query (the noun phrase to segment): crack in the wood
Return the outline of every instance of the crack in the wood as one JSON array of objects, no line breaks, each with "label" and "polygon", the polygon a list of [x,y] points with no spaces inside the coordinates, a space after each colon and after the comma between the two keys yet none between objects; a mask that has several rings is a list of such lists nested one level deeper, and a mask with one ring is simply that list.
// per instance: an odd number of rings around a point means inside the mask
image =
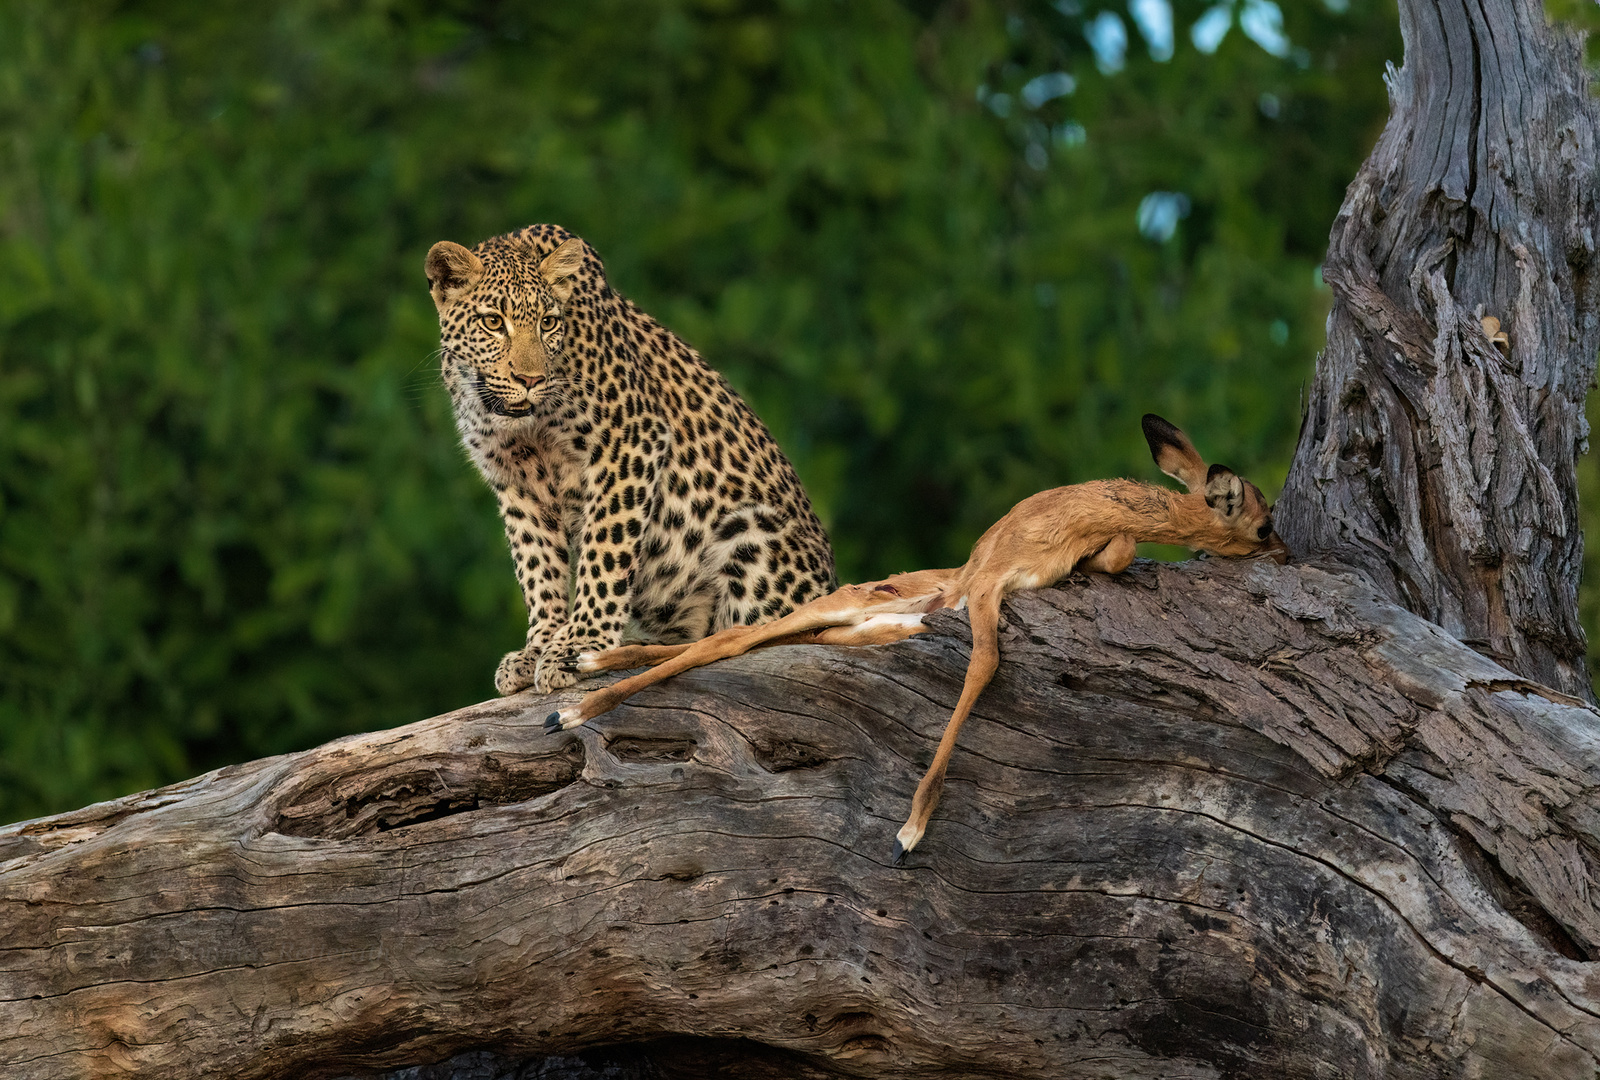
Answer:
[{"label": "crack in the wood", "polygon": [[[10,1065],[26,1065],[34,1062],[45,1061],[56,1058],[75,1056],[88,1052],[104,1051],[114,1046],[128,1046],[129,1044],[122,1040],[113,1038],[107,1042],[67,1048],[31,1057],[14,1059],[6,1063]],[[0,1045],[12,1040],[0,1038]]]},{"label": "crack in the wood", "polygon": [[1567,695],[1543,685],[1526,679],[1512,678],[1508,679],[1468,679],[1465,684],[1465,689],[1483,689],[1491,693],[1514,692],[1541,698],[1552,703],[1583,709],[1599,720],[1600,711],[1592,704],[1575,697]]},{"label": "crack in the wood", "polygon": [[[32,837],[47,836],[52,833],[85,829],[90,829],[98,833],[107,831],[132,817],[157,810],[181,801],[184,796],[182,792],[164,793],[158,801],[144,802],[147,796],[137,795],[129,797],[139,801],[132,805],[121,806],[103,813],[98,816],[84,817],[85,811],[27,823],[15,828],[15,835]],[[183,787],[193,785],[191,780]]]},{"label": "crack in the wood", "polygon": [[[583,770],[584,748],[581,743],[568,743],[555,754],[517,755],[502,751],[473,754],[433,753],[397,765],[386,762],[360,773],[339,777],[337,781],[286,793],[277,807],[272,831],[282,835],[337,840],[367,837],[494,806],[525,802],[551,794],[575,782]],[[450,768],[460,790],[450,787],[439,768]]]},{"label": "crack in the wood", "polygon": [[[1578,1043],[1573,1037],[1551,1025],[1485,972],[1473,965],[1463,963],[1445,953],[1425,936],[1385,894],[1332,863],[1310,852],[1302,851],[1259,835],[1238,825],[1226,822],[1202,811],[1173,808],[1164,808],[1175,812],[1192,814],[1253,837],[1262,843],[1324,866],[1385,906],[1399,922],[1407,928],[1421,945],[1441,962],[1457,970],[1473,981],[1489,987],[1536,1023],[1545,1028],[1576,1049],[1588,1055],[1600,1068],[1600,1058],[1593,1050]],[[1575,1002],[1553,981],[1543,980],[1555,995],[1577,1012],[1600,1018],[1600,1011]]]},{"label": "crack in the wood", "polygon": [[[1466,229],[1462,239],[1464,244],[1471,244],[1477,215],[1474,205],[1478,170],[1478,147],[1482,122],[1483,66],[1484,61],[1475,18],[1469,13],[1463,20],[1466,27],[1470,46],[1473,82],[1471,96],[1471,114],[1468,123],[1468,139],[1467,160],[1468,170],[1465,200]],[[1454,273],[1459,261],[1453,257],[1447,271],[1450,287],[1454,292]],[[1478,6],[1477,15],[1483,15],[1482,9]]]},{"label": "crack in the wood", "polygon": [[[1482,879],[1485,871],[1499,875],[1503,883],[1479,880],[1484,892],[1497,903],[1502,912],[1523,926],[1536,938],[1552,950],[1572,960],[1592,959],[1584,948],[1518,877],[1506,870],[1495,855],[1488,851],[1456,823],[1452,815],[1441,812],[1426,796],[1398,777],[1377,774],[1373,779],[1407,798],[1454,838],[1460,847],[1482,859],[1486,866],[1479,868],[1468,865],[1463,868]],[[1515,906],[1501,896],[1500,892],[1507,892],[1519,903]],[[1528,909],[1519,912],[1518,906]]]},{"label": "crack in the wood", "polygon": [[[103,990],[110,987],[127,986],[160,986],[241,971],[265,970],[287,966],[303,965],[311,961],[348,956],[360,956],[371,952],[371,948],[341,950],[277,961],[224,965],[203,970],[150,979],[114,979],[82,985],[58,993],[29,995],[21,998],[0,998],[0,1003],[17,1003],[33,1001],[50,1001],[70,997],[75,994]],[[350,988],[378,990],[378,986]],[[0,1046],[7,1040],[0,1037]],[[339,996],[349,992],[341,989]]]}]

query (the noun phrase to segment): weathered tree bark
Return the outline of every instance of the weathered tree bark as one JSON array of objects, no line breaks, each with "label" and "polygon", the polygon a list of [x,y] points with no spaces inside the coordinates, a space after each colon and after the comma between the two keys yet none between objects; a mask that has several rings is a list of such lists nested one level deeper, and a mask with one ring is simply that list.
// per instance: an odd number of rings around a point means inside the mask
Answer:
[{"label": "weathered tree bark", "polygon": [[[1576,34],[1547,25],[1540,0],[1401,0],[1406,65],[1390,76],[1392,119],[1351,186],[1332,233],[1324,274],[1336,297],[1295,462],[1275,515],[1281,535],[1299,554],[1328,556],[1367,570],[1385,593],[1523,676],[1592,700],[1575,597],[1583,559],[1574,462],[1588,441],[1583,405],[1600,345],[1600,275],[1595,275],[1597,112]],[[1497,317],[1509,339],[1505,356],[1484,335],[1479,316]]]},{"label": "weathered tree bark", "polygon": [[1593,709],[1527,683],[1352,579],[1316,569],[1208,561],[1069,583],[1012,601],[1003,669],[969,728],[933,828],[903,869],[887,865],[892,836],[961,682],[965,618],[944,613],[933,634],[882,649],[775,648],[683,676],[575,734],[544,735],[545,699],[519,698],[212,774],[183,785],[0,832],[0,1074],[11,1076],[263,1077],[346,1074],[482,1049],[523,1055],[689,1036],[655,1066],[737,1059],[737,1075],[1208,1077],[1594,1076],[1600,1059],[1600,895],[1591,894],[1600,812],[1600,729]]},{"label": "weathered tree bark", "polygon": [[[941,612],[925,636],[879,649],[777,648],[684,675],[575,733],[543,734],[552,700],[522,696],[0,831],[0,1076],[333,1077],[454,1059],[428,1076],[571,1076],[1442,1077],[1597,1077],[1600,1067],[1600,712],[1589,704],[1574,597],[1581,549],[1572,469],[1600,330],[1593,277],[1595,117],[1572,36],[1546,26],[1536,0],[1402,0],[1407,66],[1392,77],[1395,114],[1336,224],[1327,270],[1336,302],[1301,445],[1276,517],[1305,562],[1138,564],[1121,578],[1076,579],[1011,601],[1001,671],[965,732],[938,815],[904,868],[887,865],[892,838],[959,688],[967,654],[965,615]],[[1506,323],[1511,349],[1503,357],[1478,327],[1478,307]],[[609,1063],[507,1063],[600,1048]]]}]

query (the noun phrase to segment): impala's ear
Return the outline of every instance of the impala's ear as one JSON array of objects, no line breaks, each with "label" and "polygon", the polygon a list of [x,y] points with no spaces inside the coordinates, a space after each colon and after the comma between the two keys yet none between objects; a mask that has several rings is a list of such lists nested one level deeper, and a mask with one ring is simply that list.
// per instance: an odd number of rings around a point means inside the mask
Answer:
[{"label": "impala's ear", "polygon": [[572,294],[575,284],[574,278],[583,263],[585,252],[584,242],[579,237],[572,237],[559,246],[541,262],[539,269],[540,274],[551,288],[558,302],[565,303]]},{"label": "impala's ear", "polygon": [[441,313],[477,283],[484,273],[483,263],[476,255],[461,245],[448,241],[440,241],[431,248],[425,261],[425,270],[430,286],[430,292],[438,309]]},{"label": "impala's ear", "polygon": [[1246,502],[1244,481],[1228,467],[1214,463],[1208,471],[1205,482],[1205,496],[1207,505],[1230,521],[1244,511]]},{"label": "impala's ear", "polygon": [[1190,493],[1199,492],[1205,483],[1203,460],[1183,432],[1164,419],[1154,414],[1145,414],[1140,422],[1155,462],[1162,472],[1181,482]]}]

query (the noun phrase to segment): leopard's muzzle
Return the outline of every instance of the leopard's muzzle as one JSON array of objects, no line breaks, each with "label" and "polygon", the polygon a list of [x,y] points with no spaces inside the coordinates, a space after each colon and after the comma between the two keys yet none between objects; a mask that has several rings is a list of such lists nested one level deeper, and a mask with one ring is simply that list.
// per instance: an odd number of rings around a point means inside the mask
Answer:
[{"label": "leopard's muzzle", "polygon": [[514,405],[508,402],[487,385],[481,373],[474,372],[472,376],[473,389],[483,406],[494,415],[511,418],[525,417],[532,413],[533,405],[530,400]]}]

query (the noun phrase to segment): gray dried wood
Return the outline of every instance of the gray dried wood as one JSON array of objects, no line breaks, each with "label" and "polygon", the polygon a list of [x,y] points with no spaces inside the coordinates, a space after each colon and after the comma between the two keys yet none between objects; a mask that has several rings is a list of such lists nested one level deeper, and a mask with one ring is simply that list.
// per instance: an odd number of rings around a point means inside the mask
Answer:
[{"label": "gray dried wood", "polygon": [[[1583,406],[1600,346],[1600,276],[1592,273],[1597,227],[1597,112],[1576,35],[1548,25],[1539,0],[1403,0],[1400,7],[1407,62],[1388,76],[1393,114],[1375,149],[1351,185],[1333,231],[1323,273],[1335,298],[1294,465],[1275,516],[1281,533],[1297,553],[1330,556],[1368,571],[1389,596],[1522,675],[1575,695],[1591,697],[1576,601],[1583,543],[1577,520],[1576,458],[1588,445]],[[1503,353],[1483,331],[1482,316],[1499,319],[1510,345]]]},{"label": "gray dried wood", "polygon": [[887,865],[893,835],[958,689],[966,653],[964,616],[941,614],[935,633],[887,648],[780,648],[691,672],[578,732],[547,737],[539,724],[553,699],[521,697],[212,774],[183,785],[0,832],[0,1073],[36,1077],[328,1076],[416,1064],[472,1049],[526,1056],[672,1038],[697,1039],[666,1059],[735,1060],[740,1075],[1037,1077],[1591,1075],[1600,1067],[1600,988],[1588,959],[1600,950],[1595,874],[1600,717],[1588,706],[1521,680],[1349,576],[1309,568],[1213,561],[1133,570],[1021,596],[1009,606],[1004,666],[964,738],[934,827],[903,869]]}]

